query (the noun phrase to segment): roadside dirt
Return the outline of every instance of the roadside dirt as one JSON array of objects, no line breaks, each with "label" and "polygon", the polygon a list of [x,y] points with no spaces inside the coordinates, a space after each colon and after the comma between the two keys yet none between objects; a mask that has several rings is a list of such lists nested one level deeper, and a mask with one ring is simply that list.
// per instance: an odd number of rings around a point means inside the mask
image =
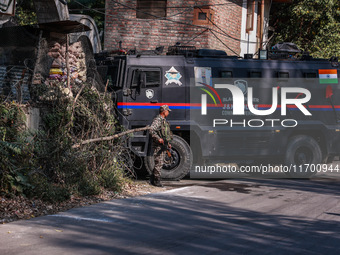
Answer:
[{"label": "roadside dirt", "polygon": [[81,207],[109,200],[125,198],[149,194],[164,191],[175,187],[166,187],[162,188],[151,186],[144,180],[139,181],[134,181],[125,185],[123,192],[119,193],[110,191],[104,191],[101,195],[88,197],[76,197],[72,196],[70,200],[59,203],[49,203],[36,199],[29,199],[23,196],[10,198],[0,196],[0,224],[4,224],[10,222],[18,220],[27,219],[50,214],[54,214],[58,212],[65,211],[77,207]]}]

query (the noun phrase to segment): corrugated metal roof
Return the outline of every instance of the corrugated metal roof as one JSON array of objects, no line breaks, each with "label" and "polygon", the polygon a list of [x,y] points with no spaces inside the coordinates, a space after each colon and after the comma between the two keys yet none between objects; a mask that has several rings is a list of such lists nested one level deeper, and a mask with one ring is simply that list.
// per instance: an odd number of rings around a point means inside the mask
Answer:
[{"label": "corrugated metal roof", "polygon": [[84,32],[92,30],[87,26],[77,21],[69,20],[64,20],[62,21],[46,23],[40,23],[39,26],[41,29],[46,30],[51,32],[55,32],[63,34],[73,33],[80,32]]}]

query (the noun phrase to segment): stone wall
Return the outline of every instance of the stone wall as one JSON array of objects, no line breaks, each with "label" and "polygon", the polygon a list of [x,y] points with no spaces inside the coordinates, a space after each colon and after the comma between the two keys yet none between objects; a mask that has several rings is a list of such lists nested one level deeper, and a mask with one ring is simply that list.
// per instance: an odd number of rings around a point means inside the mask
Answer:
[{"label": "stone wall", "polygon": [[[67,80],[66,57],[66,43],[61,44],[55,41],[49,43],[48,57],[49,55],[53,60],[49,74],[49,79],[63,81]],[[70,75],[73,80],[81,82],[86,82],[86,71],[85,54],[82,47],[81,42],[76,42],[69,46],[68,51],[69,57]]]}]

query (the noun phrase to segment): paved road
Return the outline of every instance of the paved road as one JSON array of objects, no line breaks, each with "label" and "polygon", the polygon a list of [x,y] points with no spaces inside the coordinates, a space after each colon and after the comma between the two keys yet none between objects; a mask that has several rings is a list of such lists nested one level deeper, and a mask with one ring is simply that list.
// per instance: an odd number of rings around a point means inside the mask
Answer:
[{"label": "paved road", "polygon": [[340,180],[331,178],[320,178],[312,180],[253,179],[208,181],[190,180],[166,183],[168,188],[175,188],[160,193],[126,199],[115,200],[82,208],[74,209],[59,214],[6,224],[0,226],[0,254],[35,254],[165,254],[324,254],[340,254]]}]

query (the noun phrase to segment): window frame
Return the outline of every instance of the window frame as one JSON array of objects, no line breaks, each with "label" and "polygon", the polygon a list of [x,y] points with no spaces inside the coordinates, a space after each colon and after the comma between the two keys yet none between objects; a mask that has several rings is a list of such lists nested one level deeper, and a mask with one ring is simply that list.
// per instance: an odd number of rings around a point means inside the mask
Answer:
[{"label": "window frame", "polygon": [[159,72],[159,82],[155,83],[147,83],[147,80],[145,84],[145,85],[140,88],[156,87],[160,87],[162,84],[162,68],[158,67],[144,68],[140,68],[136,67],[131,70],[132,74],[131,75],[130,87],[131,89],[138,88],[139,86],[138,82],[135,84],[134,82],[137,71],[143,73],[156,71]]},{"label": "window frame", "polygon": [[[196,25],[211,25],[214,21],[214,17],[215,13],[213,10],[208,7],[203,7],[199,8],[195,7],[194,10],[193,24]],[[205,13],[206,15],[206,19],[204,20],[199,19],[199,14],[201,13]]]}]

